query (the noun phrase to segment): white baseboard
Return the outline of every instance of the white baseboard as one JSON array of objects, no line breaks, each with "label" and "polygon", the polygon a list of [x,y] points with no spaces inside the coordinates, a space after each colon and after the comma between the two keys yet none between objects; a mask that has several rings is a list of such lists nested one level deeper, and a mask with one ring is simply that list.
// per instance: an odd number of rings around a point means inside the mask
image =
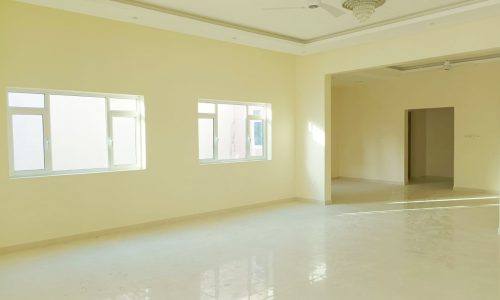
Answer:
[{"label": "white baseboard", "polygon": [[331,201],[324,201],[312,199],[304,198],[296,198],[295,201],[297,201],[310,204],[321,205],[328,205],[334,203]]},{"label": "white baseboard", "polygon": [[293,198],[287,198],[285,199],[273,200],[265,202],[251,204],[219,210],[170,218],[154,221],[144,223],[112,228],[66,236],[44,240],[19,244],[0,248],[0,255],[26,250],[54,245],[67,243],[82,240],[96,238],[119,233],[123,233],[155,227],[192,219],[208,216],[221,214],[241,211],[249,209],[270,206],[282,203],[298,201],[304,201],[303,199]]}]

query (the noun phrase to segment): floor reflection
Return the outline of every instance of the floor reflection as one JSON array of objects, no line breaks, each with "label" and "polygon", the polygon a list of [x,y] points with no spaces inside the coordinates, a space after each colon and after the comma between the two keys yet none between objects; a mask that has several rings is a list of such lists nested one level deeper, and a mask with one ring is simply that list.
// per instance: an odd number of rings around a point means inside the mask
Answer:
[{"label": "floor reflection", "polygon": [[453,191],[446,183],[417,185],[407,187],[343,180],[333,182],[334,205],[324,206],[301,202],[293,202],[203,217],[155,228],[0,256],[0,300],[130,300],[250,300],[322,300],[341,299],[400,300],[443,299],[466,300],[500,300],[500,238],[497,234],[498,220],[498,195],[469,191]]},{"label": "floor reflection", "polygon": [[327,275],[327,267],[326,263],[322,262],[323,263],[320,263],[315,266],[313,271],[309,273],[309,282],[312,284],[323,280],[326,279]]},{"label": "floor reflection", "polygon": [[200,278],[200,300],[218,300],[269,299],[274,299],[273,268],[273,254],[269,253],[266,255],[256,255],[243,259],[232,261],[202,272]]}]

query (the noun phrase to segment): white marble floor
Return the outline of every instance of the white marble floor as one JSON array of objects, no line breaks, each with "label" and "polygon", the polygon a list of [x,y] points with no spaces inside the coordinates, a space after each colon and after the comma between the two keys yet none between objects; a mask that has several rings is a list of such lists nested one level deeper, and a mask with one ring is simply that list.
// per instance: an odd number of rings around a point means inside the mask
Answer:
[{"label": "white marble floor", "polygon": [[453,192],[446,183],[415,185],[407,187],[344,180],[333,182],[334,204],[326,207],[307,203],[293,202],[206,217],[162,227],[26,251],[0,256],[0,299],[10,300],[109,299],[171,299],[178,300],[201,299],[284,299],[288,300],[329,299],[405,299],[500,300],[500,237],[497,233],[499,208],[497,196],[471,192]]}]

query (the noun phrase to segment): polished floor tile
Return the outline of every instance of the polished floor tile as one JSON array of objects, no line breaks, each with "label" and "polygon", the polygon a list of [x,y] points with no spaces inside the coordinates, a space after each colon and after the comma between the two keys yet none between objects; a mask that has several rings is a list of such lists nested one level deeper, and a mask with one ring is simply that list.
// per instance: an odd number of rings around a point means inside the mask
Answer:
[{"label": "polished floor tile", "polygon": [[334,204],[327,207],[308,203],[292,202],[205,217],[161,227],[26,251],[0,256],[0,299],[16,300],[45,299],[142,299],[206,300],[271,299],[299,300],[312,299],[420,299],[469,299],[500,300],[500,237],[497,233],[499,207],[496,195],[465,191],[452,191],[449,182],[429,183],[404,187],[384,184],[339,180],[333,183]]}]

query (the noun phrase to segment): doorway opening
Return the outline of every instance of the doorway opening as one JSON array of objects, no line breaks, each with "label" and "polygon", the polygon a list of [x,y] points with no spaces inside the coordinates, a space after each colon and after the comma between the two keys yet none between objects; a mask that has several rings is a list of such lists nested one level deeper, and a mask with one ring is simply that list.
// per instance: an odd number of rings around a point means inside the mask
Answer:
[{"label": "doorway opening", "polygon": [[406,160],[407,169],[405,182],[408,184],[414,184],[434,182],[451,182],[453,185],[454,175],[454,108],[450,107],[440,108],[416,109],[406,111],[407,126],[407,151]]}]

